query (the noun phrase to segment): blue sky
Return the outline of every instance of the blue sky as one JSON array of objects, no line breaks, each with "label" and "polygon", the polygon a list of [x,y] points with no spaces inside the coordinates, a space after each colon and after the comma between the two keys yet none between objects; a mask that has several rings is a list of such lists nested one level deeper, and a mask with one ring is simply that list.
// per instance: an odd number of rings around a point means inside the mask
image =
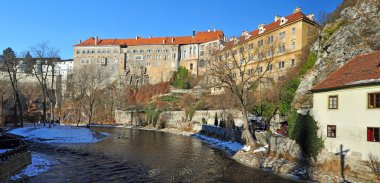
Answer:
[{"label": "blue sky", "polygon": [[0,22],[0,50],[11,47],[18,53],[28,50],[32,46],[44,41],[49,42],[52,47],[59,49],[61,58],[73,58],[73,45],[90,37],[98,36],[102,38],[131,38],[137,35],[145,37],[150,36],[175,36],[190,35],[193,29],[198,31],[216,28],[223,31],[227,37],[240,35],[243,30],[255,30],[258,24],[272,22],[276,14],[285,16],[291,13],[296,6],[300,6],[305,14],[314,13],[318,15],[320,11],[329,12],[333,11],[343,0],[234,0],[115,0],[11,0],[1,1]]}]

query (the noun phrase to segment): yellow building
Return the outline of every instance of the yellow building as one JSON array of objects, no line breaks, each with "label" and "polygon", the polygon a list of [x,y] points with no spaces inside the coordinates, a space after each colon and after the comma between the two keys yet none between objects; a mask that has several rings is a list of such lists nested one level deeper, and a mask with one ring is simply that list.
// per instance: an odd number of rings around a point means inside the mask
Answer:
[{"label": "yellow building", "polygon": [[[284,79],[286,72],[303,62],[307,56],[304,51],[309,48],[311,38],[315,37],[317,34],[320,26],[316,23],[313,14],[305,15],[300,8],[296,8],[291,15],[283,17],[278,15],[274,17],[274,22],[267,24],[260,24],[257,29],[251,32],[243,31],[242,35],[238,38],[231,38],[228,43],[227,43],[221,47],[221,51],[222,55],[230,58],[233,54],[235,62],[247,63],[242,65],[246,66],[245,73],[247,76],[256,74],[259,75],[265,73],[265,79],[261,81],[271,83]],[[231,77],[239,77],[238,73],[234,73]]]}]

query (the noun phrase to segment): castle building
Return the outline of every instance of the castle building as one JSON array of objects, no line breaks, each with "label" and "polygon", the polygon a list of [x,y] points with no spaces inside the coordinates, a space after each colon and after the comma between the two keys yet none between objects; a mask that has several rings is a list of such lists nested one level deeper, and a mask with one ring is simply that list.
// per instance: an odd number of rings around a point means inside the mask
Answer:
[{"label": "castle building", "polygon": [[138,36],[130,39],[101,39],[92,37],[74,46],[74,72],[91,65],[95,65],[101,67],[109,71],[111,79],[115,81],[118,80],[126,84],[138,86],[145,84],[155,84],[161,82],[168,81],[171,77],[174,71],[180,66],[187,68],[193,75],[201,75],[205,73],[206,69],[205,58],[210,54],[209,49],[212,48],[218,49],[225,39],[223,32],[218,30],[209,30],[197,33],[194,30],[192,36],[171,37],[153,37],[143,38]]},{"label": "castle building", "polygon": [[[268,24],[260,24],[257,29],[251,32],[245,31],[237,38],[230,38],[229,42],[221,46],[219,53],[225,57],[230,57],[234,56],[235,61],[248,64],[243,64],[246,68],[246,76],[257,74],[258,75],[263,74],[266,70],[264,79],[261,81],[265,84],[272,83],[285,79],[286,73],[288,71],[305,61],[307,57],[307,50],[311,40],[319,30],[320,26],[316,22],[313,14],[305,15],[301,10],[301,8],[296,8],[293,13],[287,16],[275,16],[274,21]],[[239,73],[233,73],[232,77],[238,78]]]}]

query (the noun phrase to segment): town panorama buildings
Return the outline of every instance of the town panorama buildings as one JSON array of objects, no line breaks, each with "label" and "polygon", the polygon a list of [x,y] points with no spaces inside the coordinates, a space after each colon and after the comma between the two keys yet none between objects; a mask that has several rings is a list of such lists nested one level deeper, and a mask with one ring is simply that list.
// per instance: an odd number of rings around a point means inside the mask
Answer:
[{"label": "town panorama buildings", "polygon": [[[286,76],[287,72],[293,69],[306,61],[311,40],[317,35],[320,27],[316,22],[313,14],[305,15],[298,6],[289,16],[281,16],[277,15],[274,17],[274,21],[268,24],[260,24],[257,29],[250,32],[244,30],[239,38],[230,38],[229,42],[225,43],[221,48],[220,55],[224,57],[232,57],[233,54],[235,62],[248,63],[246,64],[242,64],[245,68],[247,76],[253,75],[257,75],[263,78],[261,82],[265,85],[283,80]],[[237,70],[232,76],[234,78],[239,78],[239,74]]]},{"label": "town panorama buildings", "polygon": [[101,39],[97,37],[92,37],[74,46],[74,73],[87,68],[91,65],[93,66],[102,67],[106,70],[108,70],[113,81],[118,81],[122,84],[140,86],[144,84],[154,84],[170,80],[174,71],[180,66],[187,68],[193,75],[201,75],[205,73],[206,69],[205,58],[210,54],[212,49],[218,49],[225,39],[223,32],[215,29],[196,33],[194,30],[192,36],[170,37],[151,37],[145,38],[137,36],[130,39]]}]

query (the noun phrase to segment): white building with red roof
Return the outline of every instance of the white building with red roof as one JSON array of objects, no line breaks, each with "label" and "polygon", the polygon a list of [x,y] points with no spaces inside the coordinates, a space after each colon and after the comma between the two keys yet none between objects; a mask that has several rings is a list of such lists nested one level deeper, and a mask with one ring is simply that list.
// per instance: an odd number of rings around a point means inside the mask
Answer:
[{"label": "white building with red roof", "polygon": [[380,52],[375,52],[355,57],[345,65],[331,74],[324,80],[312,88],[313,96],[313,105],[312,114],[314,118],[320,125],[320,131],[325,141],[325,149],[332,153],[338,153],[342,144],[344,149],[349,149],[348,154],[351,158],[362,160],[367,159],[369,154],[373,153],[380,156]]}]

